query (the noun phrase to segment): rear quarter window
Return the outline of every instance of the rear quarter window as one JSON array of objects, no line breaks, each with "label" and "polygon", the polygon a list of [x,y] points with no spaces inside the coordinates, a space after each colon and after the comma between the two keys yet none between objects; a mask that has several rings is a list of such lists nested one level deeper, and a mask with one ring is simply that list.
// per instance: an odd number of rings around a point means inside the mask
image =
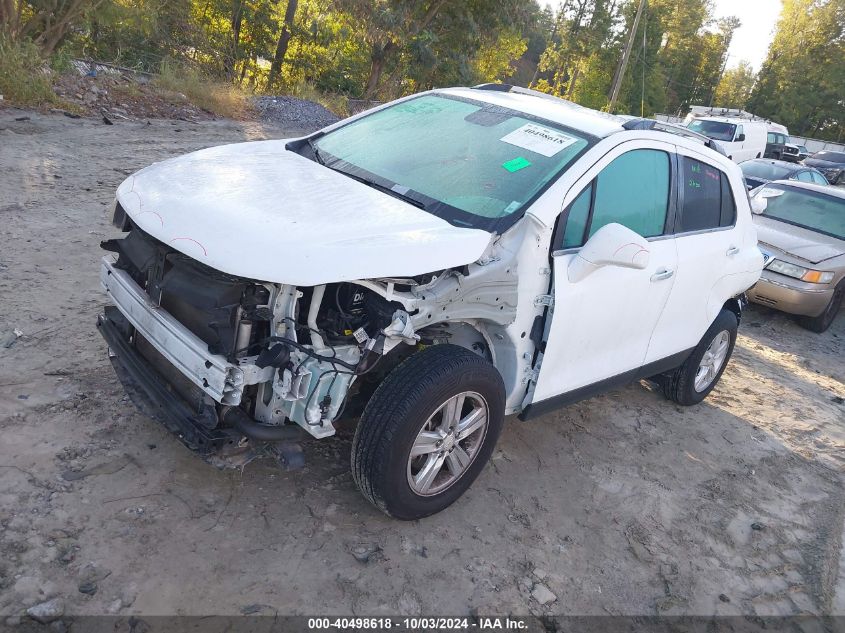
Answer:
[{"label": "rear quarter window", "polygon": [[688,157],[681,157],[682,171],[681,178],[682,203],[676,233],[682,233],[731,226],[735,221],[736,209],[728,177],[718,168]]}]

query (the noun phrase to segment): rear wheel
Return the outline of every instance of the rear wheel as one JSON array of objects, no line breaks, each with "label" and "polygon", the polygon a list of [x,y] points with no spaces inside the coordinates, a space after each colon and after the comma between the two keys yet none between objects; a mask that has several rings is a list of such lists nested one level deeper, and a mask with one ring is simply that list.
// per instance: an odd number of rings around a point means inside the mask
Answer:
[{"label": "rear wheel", "polygon": [[830,301],[823,312],[819,315],[815,317],[802,316],[797,319],[800,325],[809,330],[818,333],[822,333],[828,329],[835,319],[841,307],[845,293],[845,281],[842,281],[836,288]]},{"label": "rear wheel", "polygon": [[662,377],[661,382],[665,396],[677,403],[686,406],[699,403],[709,394],[718,382],[730,358],[735,344],[739,320],[733,312],[723,309],[719,314],[700,342],[681,367]]},{"label": "rear wheel", "polygon": [[487,360],[464,348],[453,345],[437,345],[414,354],[388,375],[373,395],[357,427],[352,446],[352,475],[363,496],[388,515],[405,520],[418,519],[443,510],[460,497],[479,474],[490,457],[503,425],[505,392],[501,375]]}]

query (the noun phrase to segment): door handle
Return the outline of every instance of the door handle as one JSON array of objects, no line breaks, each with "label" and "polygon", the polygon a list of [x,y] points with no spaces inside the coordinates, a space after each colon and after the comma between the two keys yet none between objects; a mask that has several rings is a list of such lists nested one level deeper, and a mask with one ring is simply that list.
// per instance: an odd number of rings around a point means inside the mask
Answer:
[{"label": "door handle", "polygon": [[731,246],[727,249],[726,254],[728,256],[733,256],[739,253],[740,250],[739,247],[733,246]]},{"label": "door handle", "polygon": [[669,279],[673,276],[674,272],[673,270],[669,270],[662,268],[653,274],[649,279],[653,282]]}]

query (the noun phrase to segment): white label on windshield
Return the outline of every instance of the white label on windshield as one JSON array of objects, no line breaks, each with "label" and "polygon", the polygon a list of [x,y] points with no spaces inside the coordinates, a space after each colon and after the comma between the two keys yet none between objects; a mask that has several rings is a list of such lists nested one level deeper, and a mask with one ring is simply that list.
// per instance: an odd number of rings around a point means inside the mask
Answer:
[{"label": "white label on windshield", "polygon": [[526,124],[503,137],[500,140],[506,143],[549,157],[553,156],[577,141],[577,139],[552,129],[534,124]]}]

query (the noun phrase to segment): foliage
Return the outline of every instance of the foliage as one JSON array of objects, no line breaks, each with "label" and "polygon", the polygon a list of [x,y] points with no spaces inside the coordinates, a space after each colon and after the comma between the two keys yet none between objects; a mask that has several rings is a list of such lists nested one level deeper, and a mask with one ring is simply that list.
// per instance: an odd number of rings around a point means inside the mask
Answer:
[{"label": "foliage", "polygon": [[51,74],[43,62],[38,48],[32,43],[28,41],[15,41],[7,34],[0,30],[0,94],[7,100],[20,105],[39,105],[55,101],[56,97],[52,89]]},{"label": "foliage", "polygon": [[715,90],[713,103],[714,107],[741,109],[746,109],[756,79],[756,75],[749,62],[742,60],[737,67],[726,70],[722,76]]},{"label": "foliage", "polygon": [[712,0],[646,0],[636,32],[631,33],[640,0],[560,0],[541,9],[538,0],[0,0],[0,27],[13,42],[30,43],[64,69],[73,57],[91,58],[162,74],[157,84],[199,100],[212,110],[238,113],[243,107],[243,92],[310,94],[336,111],[344,112],[343,97],[384,100],[437,86],[506,81],[539,89],[597,109],[608,109],[609,94],[628,40],[633,46],[614,111],[633,114],[684,113],[691,104],[743,107],[786,123],[793,131],[835,139],[844,135],[845,53],[845,0],[786,0],[774,42],[757,80],[747,64],[725,70],[728,48],[739,23],[736,18],[714,20]]},{"label": "foliage", "polygon": [[249,108],[245,94],[230,83],[212,79],[203,75],[194,68],[169,60],[164,60],[154,80],[155,87],[164,95],[176,102],[186,99],[190,102],[213,113],[234,118],[240,118],[245,115]]},{"label": "foliage", "polygon": [[785,0],[774,38],[749,101],[749,108],[756,113],[779,121],[787,125],[792,133],[837,141],[845,138],[845,0]]}]

